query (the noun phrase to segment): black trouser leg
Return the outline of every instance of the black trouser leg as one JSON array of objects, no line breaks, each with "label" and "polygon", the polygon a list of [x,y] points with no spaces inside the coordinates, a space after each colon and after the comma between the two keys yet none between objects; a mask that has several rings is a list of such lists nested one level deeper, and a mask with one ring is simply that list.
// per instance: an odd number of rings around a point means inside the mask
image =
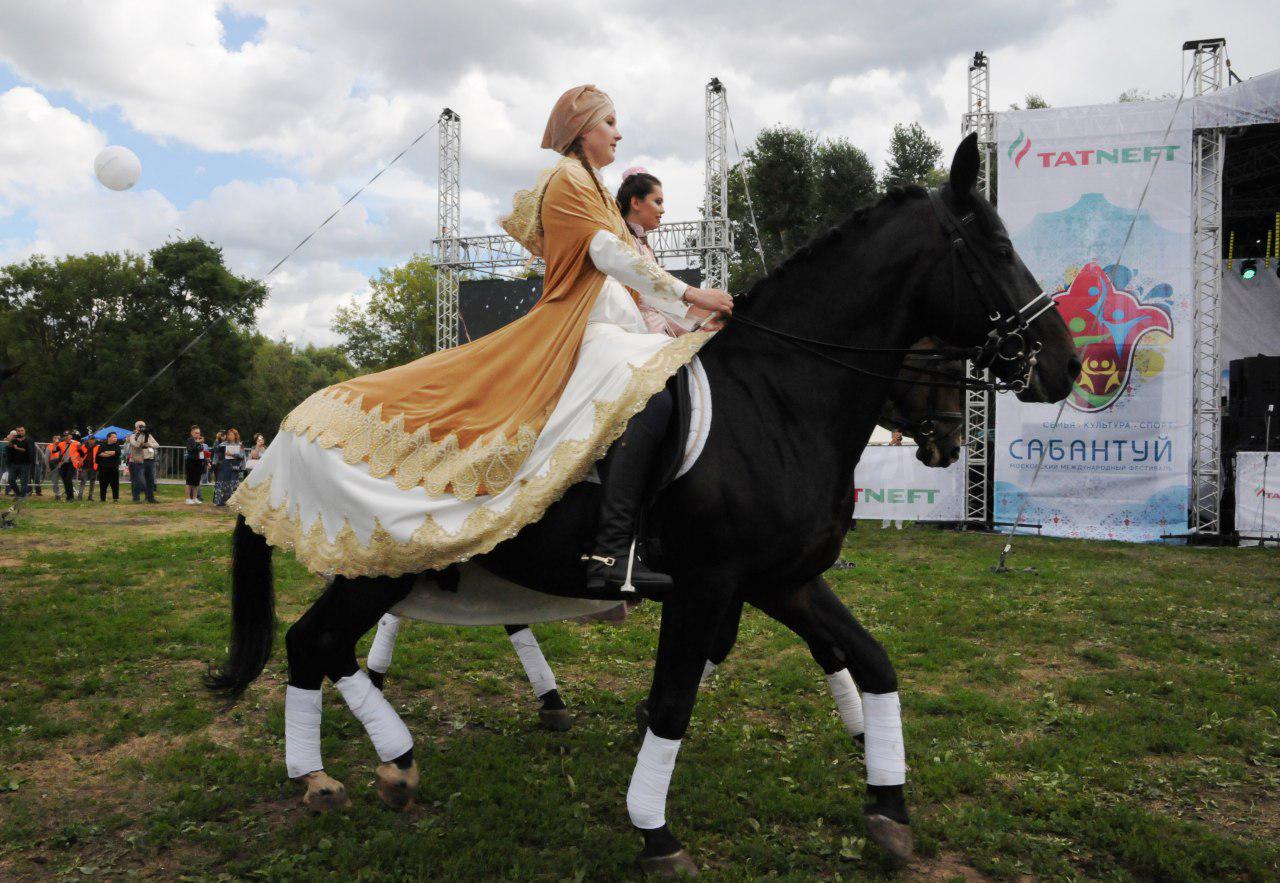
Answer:
[{"label": "black trouser leg", "polygon": [[[673,407],[670,393],[664,388],[649,400],[644,409],[631,418],[622,436],[615,442],[599,465],[603,485],[594,554],[599,557],[614,559],[613,565],[593,561],[589,566],[589,586],[620,585],[625,578],[631,543],[637,532],[640,515],[649,496],[656,455],[668,425]],[[670,578],[650,571],[637,560],[632,569],[632,580],[637,588],[665,588],[670,586]]]},{"label": "black trouser leg", "polygon": [[64,462],[59,468],[59,474],[63,482],[66,499],[71,502],[74,498],[73,478],[75,473],[74,467],[69,463]]}]

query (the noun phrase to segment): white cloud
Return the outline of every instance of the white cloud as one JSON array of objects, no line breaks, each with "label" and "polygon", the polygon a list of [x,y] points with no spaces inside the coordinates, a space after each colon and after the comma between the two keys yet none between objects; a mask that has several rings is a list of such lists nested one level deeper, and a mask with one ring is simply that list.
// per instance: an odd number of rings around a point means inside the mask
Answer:
[{"label": "white cloud", "polygon": [[106,144],[106,137],[93,126],[67,110],[52,106],[42,93],[27,87],[15,87],[0,95],[0,216],[43,199],[62,194],[88,191],[92,186],[92,159]]}]

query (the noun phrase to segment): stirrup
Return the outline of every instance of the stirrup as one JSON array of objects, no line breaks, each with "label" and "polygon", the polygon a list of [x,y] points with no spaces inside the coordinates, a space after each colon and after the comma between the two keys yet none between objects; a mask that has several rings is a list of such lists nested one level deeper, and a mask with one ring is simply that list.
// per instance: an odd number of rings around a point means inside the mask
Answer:
[{"label": "stirrup", "polygon": [[[636,551],[637,539],[633,536],[629,550],[625,577],[618,590],[620,593],[633,595],[638,594],[632,580]],[[613,567],[617,562],[617,558],[584,553],[580,560],[597,562],[607,567]]]}]

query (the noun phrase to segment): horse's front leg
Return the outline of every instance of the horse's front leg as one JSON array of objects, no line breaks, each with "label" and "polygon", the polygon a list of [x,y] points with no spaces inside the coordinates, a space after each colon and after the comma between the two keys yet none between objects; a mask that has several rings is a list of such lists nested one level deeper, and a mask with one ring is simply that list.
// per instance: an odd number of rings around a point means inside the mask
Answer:
[{"label": "horse's front leg", "polygon": [[896,672],[883,648],[861,625],[820,576],[795,590],[748,595],[748,601],[795,632],[807,643],[815,659],[823,668],[846,730],[856,738],[865,727],[865,750],[868,803],[864,809],[869,837],[899,861],[910,860],[913,851],[910,824],[903,793],[906,769]]},{"label": "horse's front leg", "polygon": [[324,774],[320,753],[321,683],[326,676],[333,682],[368,733],[381,760],[375,776],[379,795],[392,808],[405,809],[412,804],[418,784],[418,772],[413,756],[413,740],[406,726],[357,662],[355,651],[357,641],[392,607],[408,594],[414,577],[410,575],[397,578],[335,578],[322,596],[286,634],[289,663],[289,685],[286,692],[286,763],[290,776],[304,782],[308,788],[306,804],[317,809],[340,807],[347,802],[342,785]]},{"label": "horse's front leg", "polygon": [[731,589],[691,589],[688,584],[677,584],[664,604],[654,676],[648,700],[649,721],[626,796],[630,821],[643,833],[645,844],[638,861],[643,873],[669,875],[680,873],[697,874],[697,867],[668,826],[665,815],[666,798],[680,744],[687,729],[703,671],[720,622],[731,601]]}]

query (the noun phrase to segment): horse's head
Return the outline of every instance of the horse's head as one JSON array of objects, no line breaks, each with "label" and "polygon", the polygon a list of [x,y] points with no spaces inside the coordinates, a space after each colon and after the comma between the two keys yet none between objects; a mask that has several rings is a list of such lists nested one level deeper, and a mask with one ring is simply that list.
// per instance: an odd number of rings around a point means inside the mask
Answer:
[{"label": "horse's head", "polygon": [[896,429],[914,441],[918,447],[917,458],[926,466],[939,468],[948,466],[957,461],[965,441],[964,390],[958,386],[941,385],[951,380],[958,382],[964,377],[964,363],[960,360],[939,360],[925,357],[938,353],[940,343],[933,338],[925,338],[913,345],[890,391],[878,423],[888,429]]},{"label": "horse's head", "polygon": [[976,189],[979,167],[976,134],[964,138],[954,156],[947,185],[929,194],[930,224],[938,239],[929,250],[930,273],[925,297],[926,331],[954,345],[983,347],[981,363],[1003,381],[1013,384],[1021,401],[1057,402],[1067,397],[1081,367],[1072,339],[1059,313],[1019,257],[996,210]]}]

